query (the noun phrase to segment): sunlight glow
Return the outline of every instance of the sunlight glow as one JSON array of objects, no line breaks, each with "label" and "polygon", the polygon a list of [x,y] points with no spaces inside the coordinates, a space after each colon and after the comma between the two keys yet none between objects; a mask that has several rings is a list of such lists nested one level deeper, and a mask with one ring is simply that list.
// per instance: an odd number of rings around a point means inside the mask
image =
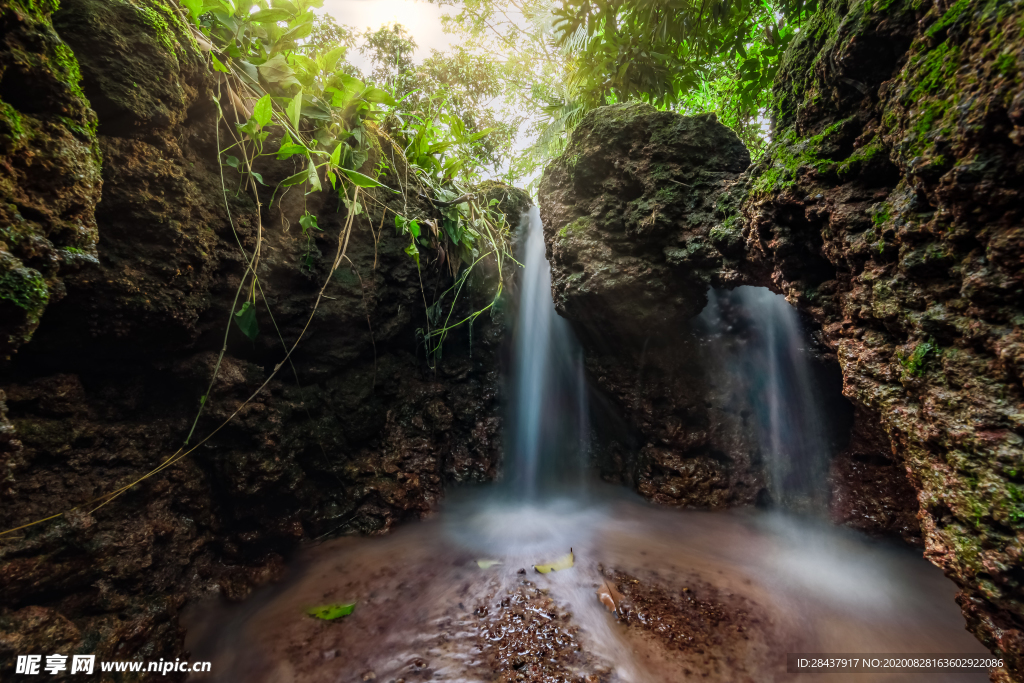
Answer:
[{"label": "sunlight glow", "polygon": [[[457,37],[444,34],[441,24],[441,16],[451,10],[417,0],[326,0],[321,11],[332,15],[339,24],[347,25],[361,33],[368,28],[375,30],[395,22],[402,24],[412,35],[418,47],[415,53],[416,62],[429,56],[432,49],[443,51],[449,50],[457,41]],[[347,55],[350,61],[362,70],[366,65],[365,58],[356,50]]]}]

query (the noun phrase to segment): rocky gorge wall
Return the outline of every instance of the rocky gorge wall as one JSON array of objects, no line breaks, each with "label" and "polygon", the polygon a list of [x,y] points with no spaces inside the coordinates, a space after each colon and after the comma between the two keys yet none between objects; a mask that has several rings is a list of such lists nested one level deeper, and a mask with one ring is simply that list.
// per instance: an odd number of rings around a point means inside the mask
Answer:
[{"label": "rocky gorge wall", "polygon": [[[224,92],[174,9],[160,0],[17,0],[0,4],[0,232],[0,341],[4,357],[0,402],[0,527],[7,529],[77,507],[67,515],[0,538],[0,678],[24,652],[95,653],[99,659],[172,658],[184,655],[179,610],[192,597],[218,593],[235,600],[280,574],[284,557],[302,541],[344,532],[380,533],[399,521],[430,512],[449,483],[494,479],[500,464],[498,381],[503,328],[501,314],[480,317],[473,331],[454,331],[434,368],[427,363],[415,330],[427,326],[423,298],[448,287],[447,270],[424,253],[421,277],[392,228],[394,210],[422,219],[434,215],[427,201],[371,191],[355,224],[346,257],[314,315],[313,304],[330,268],[347,215],[332,199],[292,187],[281,204],[269,209],[270,189],[293,171],[288,164],[267,164],[262,209],[236,189],[238,173],[218,164],[217,149],[232,132],[218,120],[214,96]],[[250,342],[229,315],[245,263],[261,234],[259,336]],[[96,510],[88,501],[137,480],[172,455],[194,428],[191,455]],[[477,193],[498,200],[512,222],[530,203],[525,194],[492,182]],[[196,446],[266,381],[313,314],[312,321],[290,361],[226,427]],[[488,304],[496,283],[489,274],[474,281],[458,310],[468,312]],[[324,229],[308,241],[297,225],[304,203]],[[393,167],[380,181],[397,188],[403,168]],[[206,392],[222,346],[226,348],[213,391]],[[390,149],[386,134],[372,131],[379,154]]]},{"label": "rocky gorge wall", "polygon": [[[807,24],[787,51],[776,84],[771,147],[751,167],[740,141],[711,117],[685,118],[640,105],[617,105],[592,111],[577,129],[564,154],[546,169],[540,190],[556,305],[581,333],[591,376],[634,431],[633,450],[618,446],[610,468],[630,475],[647,497],[682,505],[730,504],[756,498],[759,470],[749,445],[724,446],[714,433],[737,415],[713,397],[701,403],[676,359],[685,324],[705,306],[707,287],[764,286],[784,295],[802,313],[816,342],[838,364],[854,417],[848,447],[832,461],[832,515],[842,523],[911,540],[921,531],[927,557],[956,582],[968,627],[1008,664],[993,674],[996,680],[1024,680],[1024,545],[1024,437],[1021,351],[1024,157],[1024,2],[832,0]],[[729,484],[730,495],[705,496],[707,474]],[[638,382],[641,366],[654,383]]]}]

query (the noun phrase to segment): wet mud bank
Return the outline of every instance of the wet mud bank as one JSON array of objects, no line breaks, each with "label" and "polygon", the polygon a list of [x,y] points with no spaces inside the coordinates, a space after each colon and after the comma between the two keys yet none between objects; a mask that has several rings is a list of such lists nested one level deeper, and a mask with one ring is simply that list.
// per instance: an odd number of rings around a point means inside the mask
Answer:
[{"label": "wet mud bank", "polygon": [[[771,681],[816,680],[813,674],[786,674],[786,652],[847,651],[987,652],[965,629],[953,599],[954,587],[939,571],[908,550],[789,518],[750,514],[663,511],[640,502],[613,498],[581,505],[578,500],[523,506],[478,504],[443,512],[438,518],[394,531],[387,538],[332,540],[308,551],[280,585],[240,606],[201,605],[185,620],[194,657],[212,660],[215,681],[415,681],[419,680],[580,681]],[[307,607],[354,602],[351,615],[327,622],[307,615]],[[574,564],[543,575],[533,567],[561,557],[572,547]],[[985,681],[989,672],[983,670],[929,680]]]}]

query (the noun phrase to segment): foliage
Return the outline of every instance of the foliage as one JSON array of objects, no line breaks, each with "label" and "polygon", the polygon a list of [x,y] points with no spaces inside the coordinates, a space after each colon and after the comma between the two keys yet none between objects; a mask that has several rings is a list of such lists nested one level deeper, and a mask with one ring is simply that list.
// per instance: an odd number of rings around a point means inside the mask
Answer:
[{"label": "foliage", "polygon": [[[328,183],[352,218],[365,212],[358,192],[377,190],[436,197],[441,221],[416,220],[397,213],[393,218],[397,232],[410,238],[405,251],[420,269],[422,248],[432,249],[457,282],[432,306],[427,306],[428,326],[420,332],[431,358],[437,358],[447,332],[492,308],[494,302],[461,321],[453,321],[454,301],[473,267],[485,258],[494,257],[500,276],[495,301],[502,291],[509,228],[503,215],[490,206],[480,206],[456,178],[474,177],[482,162],[474,149],[491,130],[474,130],[461,118],[445,111],[445,105],[455,99],[471,104],[497,92],[475,69],[485,68],[466,55],[458,65],[446,64],[435,56],[421,72],[411,59],[415,44],[400,24],[366,32],[360,49],[371,57],[372,77],[380,80],[383,87],[362,81],[343,57],[356,44],[354,31],[312,13],[323,0],[259,0],[251,5],[230,0],[187,0],[185,5],[206,42],[212,69],[231,75],[218,102],[236,118],[234,143],[220,150],[224,164],[237,170],[248,190],[257,196],[264,179],[252,168],[259,157],[291,162],[295,171],[272,189],[270,207],[291,187],[303,187],[309,192],[322,192]],[[399,178],[399,190],[383,186],[378,177],[396,162],[381,151],[374,171],[364,173],[374,135],[366,128],[373,120],[386,125],[403,153],[412,177]],[[260,246],[245,257],[250,263],[248,294],[232,320],[252,340],[260,332],[256,315]],[[306,211],[299,222],[307,246],[300,266],[312,271],[315,234],[321,231],[316,216]],[[442,300],[452,307],[445,317],[439,313]],[[428,89],[412,88],[421,80],[427,80]],[[366,196],[388,210],[384,202]]]},{"label": "foliage", "polygon": [[577,74],[588,90],[614,92],[620,100],[634,99],[673,105],[704,82],[714,80],[731,70],[731,60],[737,56],[743,61],[731,73],[741,84],[736,96],[747,106],[757,105],[757,94],[770,86],[778,64],[778,58],[794,35],[790,24],[815,8],[815,0],[567,0],[556,12],[561,44],[578,44],[583,65]]},{"label": "foliage", "polygon": [[413,89],[415,80],[413,73],[414,67],[413,54],[417,46],[411,35],[401,24],[396,23],[389,26],[385,26],[375,31],[367,30],[363,36],[364,41],[359,51],[368,56],[373,69],[369,77],[374,82],[384,84],[396,94],[406,94]]},{"label": "foliage", "polygon": [[564,150],[568,135],[588,111],[601,105],[638,100],[685,114],[713,112],[743,140],[755,157],[767,145],[767,115],[771,102],[771,84],[779,68],[780,58],[805,19],[816,10],[816,0],[565,0],[432,0],[439,5],[454,5],[459,11],[446,22],[446,30],[459,34],[467,48],[492,56],[505,76],[504,102],[524,112],[522,130],[534,143],[516,154],[508,167],[512,178],[534,177],[547,161]]}]

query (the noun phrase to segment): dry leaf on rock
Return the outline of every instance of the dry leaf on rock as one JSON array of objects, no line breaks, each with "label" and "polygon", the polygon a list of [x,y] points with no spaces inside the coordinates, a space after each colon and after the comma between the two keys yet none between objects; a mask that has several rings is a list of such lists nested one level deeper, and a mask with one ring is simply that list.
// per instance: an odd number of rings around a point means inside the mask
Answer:
[{"label": "dry leaf on rock", "polygon": [[619,606],[624,599],[624,595],[619,592],[613,583],[606,579],[596,593],[601,603],[605,605],[609,611],[615,612],[619,611]]}]

